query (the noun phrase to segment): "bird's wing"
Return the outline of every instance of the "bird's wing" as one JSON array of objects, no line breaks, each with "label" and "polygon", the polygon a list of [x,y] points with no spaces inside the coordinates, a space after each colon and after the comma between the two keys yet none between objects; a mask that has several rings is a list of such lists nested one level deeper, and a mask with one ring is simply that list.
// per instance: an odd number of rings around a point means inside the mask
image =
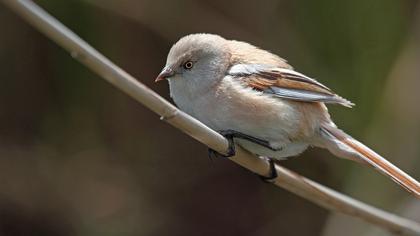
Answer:
[{"label": "bird's wing", "polygon": [[320,102],[338,104],[348,107],[352,107],[354,104],[336,94],[330,89],[314,79],[304,75],[291,69],[287,69],[278,67],[273,67],[261,64],[237,64],[228,69],[228,75],[239,79],[248,86],[261,91],[272,94],[277,97],[299,101],[308,102]]}]

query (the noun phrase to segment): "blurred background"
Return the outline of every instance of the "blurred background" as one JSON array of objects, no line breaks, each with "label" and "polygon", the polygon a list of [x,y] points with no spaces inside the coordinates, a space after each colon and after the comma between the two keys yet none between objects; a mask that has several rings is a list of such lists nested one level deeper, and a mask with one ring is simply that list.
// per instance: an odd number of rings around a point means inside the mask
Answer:
[{"label": "blurred background", "polygon": [[[220,159],[208,160],[206,147],[160,120],[157,116],[116,89],[75,61],[69,54],[39,33],[9,10],[0,5],[0,158],[0,235],[274,235],[389,235],[384,231],[354,218],[333,214],[286,191],[269,184],[264,184],[253,174],[227,160]],[[201,32],[217,33],[227,38],[246,41],[285,57],[297,70],[313,77],[357,104],[352,110],[330,105],[330,111],[339,126],[383,155],[416,178],[420,180],[420,6],[418,1],[370,0],[269,1],[175,0],[38,0],[40,5],[125,70],[169,100],[167,83],[154,84],[153,80],[165,63],[167,53],[173,43],[186,34]],[[337,159],[324,150],[310,149],[299,157],[283,162],[285,166],[323,184],[378,207],[400,214],[420,222],[420,203],[388,179],[368,168],[348,161]]]}]

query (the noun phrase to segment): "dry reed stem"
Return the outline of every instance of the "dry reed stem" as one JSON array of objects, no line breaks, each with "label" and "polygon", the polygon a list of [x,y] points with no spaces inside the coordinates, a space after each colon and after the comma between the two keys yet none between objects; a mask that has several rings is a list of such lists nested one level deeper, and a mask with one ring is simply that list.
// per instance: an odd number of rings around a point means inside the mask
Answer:
[{"label": "dry reed stem", "polygon": [[[161,116],[162,119],[211,148],[222,153],[226,152],[229,142],[222,136],[209,128],[194,118],[181,111],[153,91],[146,87],[101,54],[53,17],[33,2],[29,0],[1,0],[10,8],[34,27],[71,53],[73,57],[103,78],[133,98]],[[325,208],[334,211],[339,212],[359,218],[397,234],[405,234],[420,235],[420,225],[415,222],[384,211],[349,197],[317,183],[285,168],[277,165],[278,176],[274,184]],[[256,157],[237,146],[237,155],[229,159],[259,175],[267,175],[270,167],[264,158]]]}]

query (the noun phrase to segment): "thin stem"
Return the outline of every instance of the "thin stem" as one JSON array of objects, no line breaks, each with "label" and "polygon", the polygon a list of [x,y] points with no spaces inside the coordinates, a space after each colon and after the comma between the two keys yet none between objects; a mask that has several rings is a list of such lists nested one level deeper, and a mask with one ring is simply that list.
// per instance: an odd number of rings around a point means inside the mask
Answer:
[{"label": "thin stem", "polygon": [[[27,0],[1,0],[10,8],[41,32],[71,53],[72,56],[94,72],[156,113],[160,115],[162,119],[211,148],[224,154],[228,147],[228,141],[222,136],[192,117],[181,111],[157,94],[136,80],[105,57],[57,20],[31,1]],[[359,218],[395,233],[408,233],[420,235],[420,224],[381,210],[337,192],[287,169],[277,165],[278,176],[274,183],[279,186],[327,209],[346,214]],[[237,147],[237,155],[230,159],[236,163],[260,175],[267,175],[269,171],[269,165],[264,158],[259,158]]]}]

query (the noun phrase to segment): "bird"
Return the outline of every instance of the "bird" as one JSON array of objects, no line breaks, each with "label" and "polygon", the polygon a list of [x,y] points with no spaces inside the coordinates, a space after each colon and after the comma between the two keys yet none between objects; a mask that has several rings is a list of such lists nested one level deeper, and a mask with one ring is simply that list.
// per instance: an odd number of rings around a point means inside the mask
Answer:
[{"label": "bird", "polygon": [[284,59],[270,52],[243,41],[229,40],[215,34],[197,33],[184,36],[172,46],[168,54],[165,66],[155,80],[155,82],[167,80],[169,84],[170,96],[180,109],[226,137],[230,143],[228,154],[218,154],[227,157],[235,155],[234,147],[236,144],[253,154],[270,158],[271,176],[266,177],[266,181],[276,177],[273,161],[284,160],[298,155],[311,146],[325,148],[338,157],[351,160],[371,166],[394,181],[416,197],[420,199],[420,186],[419,182],[375,152],[337,127],[327,110],[327,104],[336,104],[351,108],[355,104],[336,94],[329,88],[316,80],[297,71]]}]

